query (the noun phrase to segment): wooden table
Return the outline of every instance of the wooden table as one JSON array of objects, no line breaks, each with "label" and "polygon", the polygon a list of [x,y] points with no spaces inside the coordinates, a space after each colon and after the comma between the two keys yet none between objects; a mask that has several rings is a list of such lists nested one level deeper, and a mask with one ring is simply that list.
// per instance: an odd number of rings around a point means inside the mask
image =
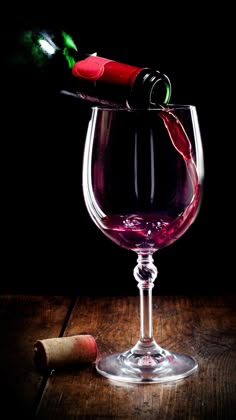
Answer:
[{"label": "wooden table", "polygon": [[108,380],[97,373],[93,364],[56,370],[49,375],[43,375],[37,370],[33,358],[33,346],[36,340],[86,332],[94,335],[99,345],[99,351],[124,350],[134,344],[138,338],[139,328],[139,297],[93,297],[0,295],[1,356],[0,371],[1,394],[0,401],[1,419],[21,418],[26,419],[132,419],[200,419],[236,419],[236,391],[235,387],[236,369],[236,352],[235,341],[236,321],[235,310],[236,296],[189,297],[153,296],[154,336],[160,345],[171,350],[182,351],[196,356],[199,363],[199,371],[191,376],[180,381],[167,384],[125,384]]}]

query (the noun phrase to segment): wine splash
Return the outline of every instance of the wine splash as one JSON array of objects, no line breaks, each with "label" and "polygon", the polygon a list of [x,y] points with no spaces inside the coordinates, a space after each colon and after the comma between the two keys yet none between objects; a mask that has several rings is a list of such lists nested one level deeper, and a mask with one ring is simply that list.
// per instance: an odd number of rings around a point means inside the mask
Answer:
[{"label": "wine splash", "polygon": [[[200,186],[198,178],[196,166],[191,153],[191,144],[182,124],[174,114],[167,109],[164,111],[159,111],[157,115],[161,117],[168,132],[170,140],[177,151],[183,158],[186,169],[186,176],[188,179],[188,195],[184,190],[182,199],[183,207],[182,212],[175,202],[169,204],[168,212],[157,212],[153,215],[150,213],[146,214],[116,215],[109,215],[103,218],[102,223],[102,229],[104,233],[117,244],[124,248],[136,251],[139,250],[152,251],[154,252],[175,242],[178,238],[182,236],[195,219],[200,200]],[[186,200],[186,195],[188,198],[188,203]]]}]

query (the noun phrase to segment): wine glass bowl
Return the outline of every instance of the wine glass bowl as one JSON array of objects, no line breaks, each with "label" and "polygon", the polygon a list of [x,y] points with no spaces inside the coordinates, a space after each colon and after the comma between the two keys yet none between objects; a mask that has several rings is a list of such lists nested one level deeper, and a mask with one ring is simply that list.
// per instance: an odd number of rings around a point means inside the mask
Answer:
[{"label": "wine glass bowl", "polygon": [[134,274],[140,293],[140,338],[133,348],[120,353],[104,356],[97,361],[96,366],[98,372],[108,378],[128,382],[165,382],[184,378],[197,370],[198,364],[194,357],[166,350],[159,346],[153,337],[152,320],[152,290],[157,273],[153,258],[155,252],[170,245],[181,237],[194,221],[200,207],[204,174],[202,146],[196,107],[189,105],[170,105],[165,108],[138,109],[93,107],[86,138],[83,162],[83,190],[85,203],[91,218],[103,234],[119,246],[136,253],[138,263],[134,269]]}]

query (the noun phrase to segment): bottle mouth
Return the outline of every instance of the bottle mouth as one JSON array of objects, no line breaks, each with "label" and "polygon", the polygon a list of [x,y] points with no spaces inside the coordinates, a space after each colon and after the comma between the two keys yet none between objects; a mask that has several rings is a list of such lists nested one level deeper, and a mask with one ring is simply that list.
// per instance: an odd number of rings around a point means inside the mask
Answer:
[{"label": "bottle mouth", "polygon": [[149,99],[150,105],[151,106],[155,106],[160,103],[164,105],[168,105],[171,95],[171,85],[169,79],[166,81],[161,78],[155,82],[150,91]]},{"label": "bottle mouth", "polygon": [[165,74],[161,74],[158,70],[152,70],[146,69],[147,72],[143,79],[142,83],[143,97],[145,96],[150,106],[168,105],[171,95],[171,84],[169,78]]},{"label": "bottle mouth", "polygon": [[146,108],[147,107],[156,107],[163,106],[167,105],[170,99],[171,93],[171,84],[169,79],[166,75],[159,72],[159,71],[147,68],[140,71],[136,78],[132,88],[130,96],[128,100],[128,104],[131,108],[140,107]]}]

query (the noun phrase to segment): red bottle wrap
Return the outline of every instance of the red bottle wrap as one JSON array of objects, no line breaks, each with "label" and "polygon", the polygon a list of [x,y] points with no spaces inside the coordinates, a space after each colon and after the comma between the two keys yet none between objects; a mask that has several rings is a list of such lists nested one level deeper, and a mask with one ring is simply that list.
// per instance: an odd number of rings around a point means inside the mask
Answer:
[{"label": "red bottle wrap", "polygon": [[96,56],[90,56],[85,59],[78,62],[73,66],[72,71],[73,76],[83,79],[93,81],[99,80],[113,84],[126,86],[127,85],[131,85],[142,68],[137,67],[125,64],[104,58]]}]

